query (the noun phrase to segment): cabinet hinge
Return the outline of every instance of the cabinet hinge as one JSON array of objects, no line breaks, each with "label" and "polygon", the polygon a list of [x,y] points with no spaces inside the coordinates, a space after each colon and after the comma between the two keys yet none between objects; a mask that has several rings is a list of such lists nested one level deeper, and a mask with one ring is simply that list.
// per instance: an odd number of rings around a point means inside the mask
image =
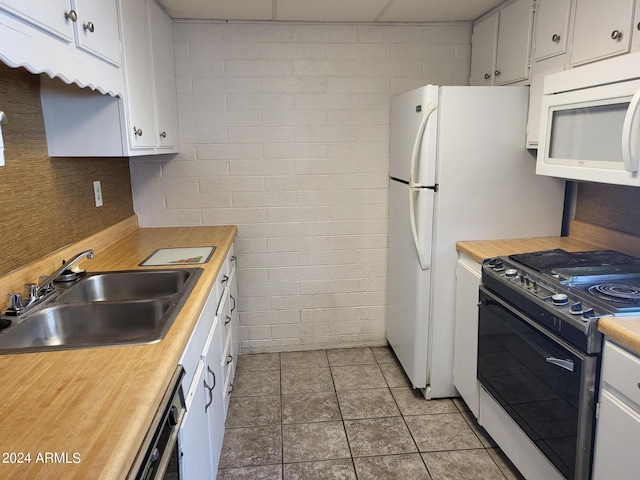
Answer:
[{"label": "cabinet hinge", "polygon": [[595,418],[598,419],[599,417],[600,407],[600,403],[598,402],[595,407]]}]

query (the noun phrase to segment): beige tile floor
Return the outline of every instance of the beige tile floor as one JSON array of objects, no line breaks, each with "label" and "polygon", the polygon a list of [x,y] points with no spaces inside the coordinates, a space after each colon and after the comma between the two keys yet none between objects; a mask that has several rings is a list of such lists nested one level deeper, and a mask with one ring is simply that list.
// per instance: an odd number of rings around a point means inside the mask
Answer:
[{"label": "beige tile floor", "polygon": [[387,347],[305,351],[246,355],[239,356],[226,424],[226,430],[217,479],[296,480],[394,480],[487,480],[522,479],[522,477],[473,417],[460,399],[426,400],[410,386],[393,353]]}]

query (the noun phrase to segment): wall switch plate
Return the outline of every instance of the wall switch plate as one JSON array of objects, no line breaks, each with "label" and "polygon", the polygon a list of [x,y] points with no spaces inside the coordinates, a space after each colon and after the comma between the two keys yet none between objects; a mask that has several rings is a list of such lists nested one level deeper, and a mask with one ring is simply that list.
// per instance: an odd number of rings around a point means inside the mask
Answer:
[{"label": "wall switch plate", "polygon": [[93,184],[95,203],[95,207],[99,207],[103,206],[103,202],[101,186],[101,182],[99,181],[94,181]]}]

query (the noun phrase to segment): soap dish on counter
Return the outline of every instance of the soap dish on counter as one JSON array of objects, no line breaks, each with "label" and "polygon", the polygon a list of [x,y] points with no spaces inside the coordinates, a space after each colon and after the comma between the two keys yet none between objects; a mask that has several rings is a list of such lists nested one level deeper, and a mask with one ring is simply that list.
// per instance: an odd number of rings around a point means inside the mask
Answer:
[{"label": "soap dish on counter", "polygon": [[191,265],[204,264],[208,262],[217,248],[214,246],[205,246],[201,247],[188,247],[162,248],[157,250],[138,265],[143,266],[187,265]]}]

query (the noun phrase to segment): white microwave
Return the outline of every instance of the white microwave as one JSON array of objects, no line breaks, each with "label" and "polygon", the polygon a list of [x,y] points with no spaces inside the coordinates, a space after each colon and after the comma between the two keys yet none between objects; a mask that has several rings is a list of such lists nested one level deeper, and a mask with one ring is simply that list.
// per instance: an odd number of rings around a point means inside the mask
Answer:
[{"label": "white microwave", "polygon": [[565,71],[545,77],[542,104],[540,130],[540,141],[538,147],[536,173],[569,179],[614,184],[640,186],[639,158],[640,152],[640,53],[626,55]]}]

